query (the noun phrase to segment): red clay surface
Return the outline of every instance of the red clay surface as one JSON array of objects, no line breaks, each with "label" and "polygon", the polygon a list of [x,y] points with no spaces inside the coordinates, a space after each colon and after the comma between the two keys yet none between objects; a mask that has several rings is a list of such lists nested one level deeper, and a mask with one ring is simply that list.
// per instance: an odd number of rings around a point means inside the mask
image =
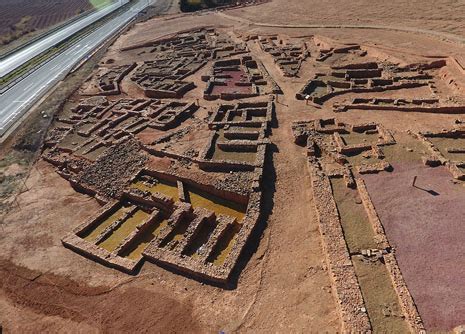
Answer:
[{"label": "red clay surface", "polygon": [[[450,173],[443,167],[431,168],[418,164],[394,165],[394,171],[390,174],[364,176],[368,189],[384,227],[391,245],[397,249],[396,256],[406,282],[425,325],[428,330],[448,330],[465,323],[465,286],[462,281],[465,276],[465,244],[462,239],[465,234],[465,193],[462,185],[452,184]],[[411,187],[414,175],[419,176],[415,185],[426,190]],[[424,190],[434,191],[438,194],[429,193]]]},{"label": "red clay surface", "polygon": [[221,74],[227,75],[231,77],[226,80],[226,86],[214,85],[212,92],[213,95],[224,93],[236,93],[247,94],[252,93],[252,86],[238,86],[235,84],[245,80],[246,74],[242,71],[225,71]]}]

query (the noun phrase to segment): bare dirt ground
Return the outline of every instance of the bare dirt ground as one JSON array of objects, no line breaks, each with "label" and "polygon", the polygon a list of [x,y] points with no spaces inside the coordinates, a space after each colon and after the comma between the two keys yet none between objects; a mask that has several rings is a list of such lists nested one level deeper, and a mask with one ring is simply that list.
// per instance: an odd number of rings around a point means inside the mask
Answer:
[{"label": "bare dirt ground", "polygon": [[[265,172],[263,233],[254,242],[244,259],[236,287],[226,290],[189,279],[146,262],[135,277],[107,268],[62,247],[61,238],[77,225],[97,212],[100,206],[94,198],[77,193],[44,160],[35,164],[25,184],[25,190],[12,202],[10,212],[2,218],[0,226],[0,322],[5,332],[170,332],[236,332],[265,333],[340,332],[340,323],[313,207],[304,149],[294,145],[291,130],[292,121],[335,116],[331,108],[314,109],[293,97],[314,72],[312,65],[305,63],[300,77],[288,79],[281,75],[270,56],[251,43],[251,53],[260,58],[271,75],[282,88],[284,95],[279,97],[271,139],[273,144]],[[295,38],[317,34],[341,41],[375,46],[392,56],[397,49],[412,57],[464,54],[462,46],[422,34],[385,30],[292,28],[251,25],[251,21],[269,24],[335,24],[399,26],[434,30],[443,33],[464,34],[462,1],[414,2],[395,1],[382,3],[334,1],[328,2],[276,0],[263,5],[219,12],[183,15],[177,14],[140,23],[116,41],[103,60],[132,61],[118,50],[124,46],[136,45],[182,30],[205,26],[224,28],[230,32],[281,33]],[[438,206],[435,199],[424,193],[421,201],[410,191],[398,191],[412,173],[421,172],[423,167],[414,167],[405,175],[396,168],[391,178],[366,179],[390,241],[397,247],[399,264],[426,325],[433,329],[449,329],[462,321],[463,292],[460,268],[452,271],[457,262],[447,261],[448,255],[459,258],[453,244],[429,252],[442,254],[429,262],[424,245],[440,240],[454,240],[454,233],[461,232],[459,208],[464,193],[453,197],[456,186],[448,182],[440,170],[425,172],[424,178],[435,177],[433,186],[440,193],[451,193],[450,197],[440,196],[443,206]],[[385,125],[398,139],[405,136],[404,131],[436,131],[450,126],[458,116],[358,110],[336,115],[342,121],[356,123],[376,122]],[[445,216],[454,228],[444,235],[437,224],[446,210],[453,213]],[[193,100],[202,96],[203,85],[196,77],[198,88],[189,93],[188,98]],[[203,101],[199,118],[217,103]],[[456,304],[455,312],[444,314],[437,307]],[[442,296],[437,292],[445,285],[456,293]],[[4,173],[17,174],[20,166],[10,165]],[[388,97],[406,96],[401,92],[389,92]],[[423,290],[426,274],[432,284]],[[430,290],[439,299],[428,299]],[[401,209],[393,212],[397,201]],[[431,221],[430,230],[422,227]],[[417,262],[420,251],[423,262]],[[456,279],[450,280],[450,271]]]},{"label": "bare dirt ground", "polygon": [[[426,326],[431,329],[452,328],[456,323],[465,323],[463,298],[463,268],[460,264],[464,253],[463,244],[464,227],[462,223],[465,197],[463,185],[452,183],[448,173],[444,168],[430,169],[419,164],[394,166],[395,171],[388,177],[381,178],[365,177],[367,185],[384,225],[389,238],[397,249],[397,258],[405,279],[409,282],[409,288],[415,299],[420,312],[423,316]],[[417,188],[410,186],[414,176],[418,177]]]},{"label": "bare dirt ground", "polygon": [[337,0],[332,2],[309,0],[304,1],[294,0],[276,0],[258,7],[232,10],[228,14],[260,23],[294,25],[306,24],[319,25],[374,25],[401,28],[405,27],[431,30],[441,32],[458,34],[463,36],[465,32],[463,25],[464,14],[463,9],[463,1],[442,0],[438,1],[423,1],[419,0],[406,2],[401,0],[374,3],[367,0],[349,1]]}]

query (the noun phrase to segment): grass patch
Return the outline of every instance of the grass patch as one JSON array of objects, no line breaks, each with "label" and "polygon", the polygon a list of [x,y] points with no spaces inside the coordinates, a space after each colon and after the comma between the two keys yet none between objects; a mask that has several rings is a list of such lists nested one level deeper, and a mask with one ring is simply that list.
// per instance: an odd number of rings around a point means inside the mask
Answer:
[{"label": "grass patch", "polygon": [[399,303],[398,298],[393,286],[387,270],[384,264],[378,260],[367,260],[360,256],[354,256],[352,259],[361,290],[364,299],[368,314],[374,333],[410,333],[409,329],[404,319]]},{"label": "grass patch", "polygon": [[377,246],[374,240],[374,232],[357,191],[346,186],[344,180],[341,178],[336,179],[331,179],[331,183],[333,191],[333,195],[336,202],[340,217],[345,239],[350,252],[351,253],[357,253],[364,249],[375,249]]}]

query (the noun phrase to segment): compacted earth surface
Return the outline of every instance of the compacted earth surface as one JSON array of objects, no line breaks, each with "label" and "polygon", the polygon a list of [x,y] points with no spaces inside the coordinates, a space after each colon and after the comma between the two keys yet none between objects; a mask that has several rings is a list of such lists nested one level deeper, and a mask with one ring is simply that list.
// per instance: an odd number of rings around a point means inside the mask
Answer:
[{"label": "compacted earth surface", "polygon": [[375,5],[367,1],[274,1],[184,15],[171,6],[169,13],[133,25],[105,51],[87,77],[70,89],[55,111],[26,119],[24,129],[2,144],[0,242],[0,326],[5,333],[54,332],[193,332],[287,332],[450,332],[465,324],[465,285],[463,281],[465,174],[465,38],[461,1],[397,1]]}]

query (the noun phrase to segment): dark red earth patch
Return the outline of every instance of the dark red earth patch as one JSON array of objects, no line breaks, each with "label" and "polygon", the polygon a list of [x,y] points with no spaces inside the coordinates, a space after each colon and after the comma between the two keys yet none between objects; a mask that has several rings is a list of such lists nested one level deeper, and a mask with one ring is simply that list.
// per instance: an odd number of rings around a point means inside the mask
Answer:
[{"label": "dark red earth patch", "polygon": [[[461,184],[454,184],[448,171],[443,167],[431,168],[418,164],[394,164],[394,171],[388,174],[363,176],[368,189],[392,246],[396,248],[396,256],[403,275],[425,325],[428,330],[449,330],[461,324],[465,324],[465,187]],[[417,175],[416,187],[412,187],[412,180]]]}]

